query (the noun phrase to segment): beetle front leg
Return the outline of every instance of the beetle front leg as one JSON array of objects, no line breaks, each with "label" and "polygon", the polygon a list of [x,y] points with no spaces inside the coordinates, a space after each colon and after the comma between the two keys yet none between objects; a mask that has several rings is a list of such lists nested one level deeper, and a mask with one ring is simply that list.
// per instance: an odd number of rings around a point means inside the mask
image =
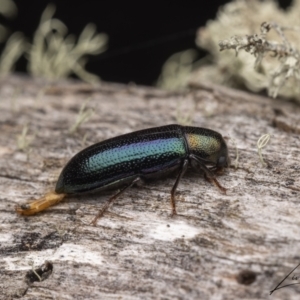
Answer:
[{"label": "beetle front leg", "polygon": [[175,195],[176,190],[180,180],[184,174],[187,169],[188,165],[188,161],[186,158],[183,163],[178,175],[174,184],[171,191],[171,200],[172,212],[172,216],[176,215],[177,214],[176,210]]},{"label": "beetle front leg", "polygon": [[207,168],[204,162],[203,162],[197,157],[193,155],[190,155],[190,159],[191,159],[197,162],[197,164],[202,171],[203,169],[205,176],[205,178],[214,183],[222,192],[226,194],[226,188],[225,188],[220,184],[216,178],[214,173],[209,169]]},{"label": "beetle front leg", "polygon": [[207,176],[206,172],[205,175],[204,175],[207,180],[214,183],[216,187],[217,186],[225,195],[226,193],[227,189],[220,184],[218,180],[214,177],[211,177]]}]

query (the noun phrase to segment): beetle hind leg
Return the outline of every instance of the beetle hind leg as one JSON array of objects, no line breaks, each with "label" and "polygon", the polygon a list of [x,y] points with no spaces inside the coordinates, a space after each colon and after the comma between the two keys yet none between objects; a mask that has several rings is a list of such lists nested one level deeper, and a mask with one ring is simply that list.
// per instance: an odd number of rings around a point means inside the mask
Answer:
[{"label": "beetle hind leg", "polygon": [[142,180],[140,179],[142,178],[138,177],[134,179],[133,180],[130,184],[127,185],[110,198],[109,198],[101,209],[101,211],[100,209],[97,215],[96,215],[91,223],[92,224],[95,226],[96,226],[97,220],[103,216],[103,215],[109,207],[116,199],[117,198],[122,194],[129,188],[131,187],[138,182]]}]

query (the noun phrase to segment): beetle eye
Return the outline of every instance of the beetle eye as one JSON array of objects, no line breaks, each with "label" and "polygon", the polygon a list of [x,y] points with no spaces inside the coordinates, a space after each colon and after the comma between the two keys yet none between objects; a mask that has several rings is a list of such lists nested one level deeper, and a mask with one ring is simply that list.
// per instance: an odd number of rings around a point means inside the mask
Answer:
[{"label": "beetle eye", "polygon": [[227,165],[227,161],[225,157],[224,156],[220,156],[222,157],[219,157],[217,165],[220,167],[226,167]]}]

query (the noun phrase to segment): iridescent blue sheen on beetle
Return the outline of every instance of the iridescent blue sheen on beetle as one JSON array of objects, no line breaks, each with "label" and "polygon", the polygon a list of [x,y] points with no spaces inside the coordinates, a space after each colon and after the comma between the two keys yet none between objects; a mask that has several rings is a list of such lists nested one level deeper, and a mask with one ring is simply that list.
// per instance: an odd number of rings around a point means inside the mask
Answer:
[{"label": "iridescent blue sheen on beetle", "polygon": [[132,185],[141,180],[160,177],[177,170],[178,175],[171,191],[172,214],[176,214],[175,193],[178,183],[189,165],[198,170],[202,170],[207,178],[211,180],[225,193],[225,189],[218,183],[215,177],[215,172],[229,166],[228,148],[223,138],[218,132],[204,128],[175,125],[169,125],[142,130],[119,136],[97,143],[83,150],[77,154],[69,161],[60,174],[55,190],[56,194],[67,194],[87,192],[98,189],[122,188],[120,192],[110,198],[96,218],[102,215],[112,201]]}]

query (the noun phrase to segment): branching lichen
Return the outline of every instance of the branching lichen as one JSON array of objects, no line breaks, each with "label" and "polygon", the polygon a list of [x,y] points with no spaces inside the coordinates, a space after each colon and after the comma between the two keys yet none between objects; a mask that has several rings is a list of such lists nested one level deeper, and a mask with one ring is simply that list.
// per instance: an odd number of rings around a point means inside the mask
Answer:
[{"label": "branching lichen", "polygon": [[189,78],[190,73],[192,72],[193,64],[197,56],[197,52],[192,49],[173,54],[164,64],[162,68],[162,72],[158,80],[157,85],[162,88],[168,90],[176,90],[185,88],[186,85]]},{"label": "branching lichen", "polygon": [[236,157],[233,163],[233,164],[236,170],[239,166],[239,157],[240,159],[239,155],[239,151],[237,145],[237,143],[235,139],[231,139],[233,140],[233,144],[235,149],[236,155]]},{"label": "branching lichen", "polygon": [[[199,46],[210,52],[212,64],[200,68],[191,74],[190,81],[194,83],[203,80],[207,80],[234,87],[247,88],[255,92],[265,90],[274,97],[278,95],[285,98],[292,98],[300,101],[299,78],[300,22],[299,14],[300,8],[300,0],[294,0],[291,6],[285,10],[280,9],[277,2],[270,0],[263,1],[255,0],[250,1],[242,0],[236,0],[229,3],[220,9],[215,20],[208,22],[205,28],[201,28],[198,32],[196,41]],[[232,51],[219,51],[233,48],[239,56],[235,57]]]},{"label": "branching lichen", "polygon": [[[12,0],[0,0],[0,15],[2,15],[6,17],[6,18],[10,18],[14,17],[17,13],[17,8],[15,4]],[[7,37],[8,33],[8,29],[4,26],[0,24],[0,41],[1,43],[5,41]]]},{"label": "branching lichen", "polygon": [[91,108],[86,108],[87,105],[89,101],[88,99],[87,101],[83,103],[81,107],[78,115],[77,116],[75,123],[70,127],[69,132],[72,134],[76,132],[77,130],[83,123],[88,121],[94,112],[95,111]]},{"label": "branching lichen", "polygon": [[[77,40],[71,35],[67,35],[67,28],[64,23],[57,19],[52,18],[55,12],[55,7],[49,4],[42,15],[39,26],[35,33],[32,46],[26,43],[22,33],[17,32],[11,35],[7,41],[0,58],[0,75],[6,75],[12,71],[15,63],[26,50],[28,54],[28,70],[32,75],[42,77],[49,79],[58,79],[67,77],[71,74],[75,74],[84,81],[91,82],[98,81],[99,77],[86,71],[85,67],[87,55],[95,55],[105,51],[108,37],[104,34],[98,34],[93,24],[88,24],[84,29]],[[0,14],[10,17],[16,14],[17,8],[12,0],[0,0]],[[8,32],[6,28],[0,24],[0,42],[5,40]]]},{"label": "branching lichen", "polygon": [[84,28],[76,43],[75,37],[71,35],[67,35],[67,28],[64,23],[57,19],[52,18],[55,12],[55,7],[49,4],[42,15],[40,23],[38,28],[34,35],[33,44],[30,49],[29,54],[29,72],[35,76],[41,76],[50,79],[57,79],[66,77],[73,73],[83,80],[89,82],[91,82],[99,80],[98,76],[87,72],[84,68],[86,61],[85,59],[86,55],[94,55],[105,51],[107,42],[107,35],[96,33],[96,29],[93,24],[89,24]]},{"label": "branching lichen", "polygon": [[17,146],[19,150],[25,152],[29,153],[29,147],[30,143],[34,137],[31,138],[31,140],[28,136],[28,125],[25,125],[22,130],[22,132],[21,134],[17,136]]},{"label": "branching lichen", "polygon": [[259,155],[260,162],[261,162],[263,166],[267,166],[267,165],[264,160],[262,156],[262,150],[268,143],[270,139],[270,134],[265,134],[261,136],[257,142],[258,153]]},{"label": "branching lichen", "polygon": [[26,48],[26,45],[25,40],[22,33],[18,32],[15,32],[15,33],[11,35],[7,41],[3,50],[0,57],[0,75],[6,75],[12,72],[14,68],[16,62],[24,52]]},{"label": "branching lichen", "polygon": [[[256,57],[254,65],[256,70],[258,70],[262,63],[263,58],[270,53],[275,57],[277,57],[280,62],[279,66],[270,74],[269,95],[276,97],[280,89],[284,84],[286,80],[292,76],[298,81],[298,87],[300,82],[300,57],[299,50],[291,45],[285,36],[284,31],[287,30],[296,30],[300,33],[300,28],[292,27],[294,28],[282,27],[275,23],[271,23],[263,22],[261,25],[261,33],[252,35],[240,36],[235,36],[227,40],[219,41],[220,50],[234,49],[237,57],[240,50],[244,50]],[[279,43],[267,40],[267,34],[272,28],[277,32],[283,43]]]},{"label": "branching lichen", "polygon": [[17,8],[15,4],[12,0],[0,0],[0,14],[1,14],[9,18],[14,17],[17,13]]},{"label": "branching lichen", "polygon": [[[1,76],[5,75],[9,73],[13,70],[15,63],[24,52],[25,50],[25,42],[23,36],[20,32],[16,32],[9,37],[2,51],[0,58],[0,74]],[[11,0],[0,0],[0,14],[8,18],[14,17],[17,13],[17,9],[15,3]],[[0,42],[4,42],[7,38],[8,34],[8,30],[0,24]]]},{"label": "branching lichen", "polygon": [[185,126],[189,126],[192,124],[196,109],[196,104],[194,101],[192,105],[188,104],[185,103],[187,102],[183,100],[185,99],[181,99],[178,103],[176,107],[176,122],[181,125]]}]

